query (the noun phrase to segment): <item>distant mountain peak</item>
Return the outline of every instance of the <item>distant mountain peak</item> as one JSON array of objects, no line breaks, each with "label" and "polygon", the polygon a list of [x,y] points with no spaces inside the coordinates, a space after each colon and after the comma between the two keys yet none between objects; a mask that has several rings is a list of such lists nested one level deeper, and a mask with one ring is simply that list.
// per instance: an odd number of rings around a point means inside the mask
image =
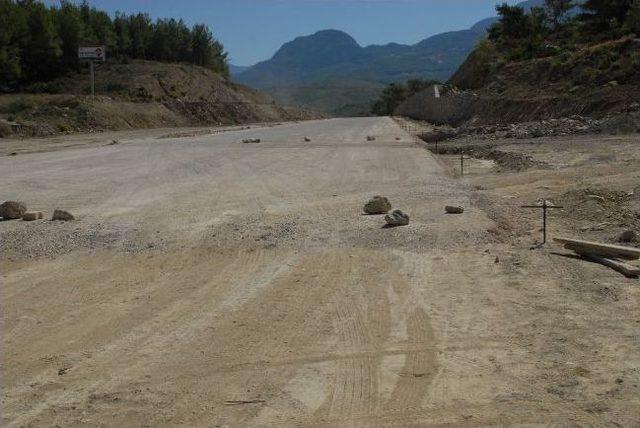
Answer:
[{"label": "distant mountain peak", "polygon": [[[319,107],[318,100],[325,102],[327,111],[334,111],[351,99],[358,99],[361,104],[366,105],[362,93],[374,94],[388,83],[404,81],[411,78],[424,78],[446,81],[453,74],[478,42],[486,35],[486,30],[498,19],[494,17],[482,20],[469,29],[438,34],[411,45],[392,43],[362,47],[353,37],[343,31],[330,29],[299,37],[283,45],[271,59],[258,63],[247,70],[233,76],[235,81],[268,91],[284,102]],[[543,3],[544,0],[530,0],[523,5],[527,7]]]},{"label": "distant mountain peak", "polygon": [[316,68],[352,60],[360,55],[362,48],[350,35],[342,31],[330,29],[319,31],[311,35],[299,37],[283,45],[276,53],[270,61],[289,65],[294,67],[298,66],[304,68]]}]

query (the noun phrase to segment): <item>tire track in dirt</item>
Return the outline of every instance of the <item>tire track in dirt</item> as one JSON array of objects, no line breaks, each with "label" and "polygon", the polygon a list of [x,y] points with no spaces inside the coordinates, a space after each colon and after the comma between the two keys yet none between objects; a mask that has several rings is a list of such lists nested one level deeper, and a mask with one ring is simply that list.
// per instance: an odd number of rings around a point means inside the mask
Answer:
[{"label": "tire track in dirt", "polygon": [[[81,373],[91,372],[93,367],[98,367],[104,362],[115,360],[115,355],[130,355],[119,363],[118,376],[112,379],[94,378],[84,380],[73,390],[63,392],[59,390],[60,384],[50,390],[49,370],[37,374],[27,381],[26,385],[42,385],[42,398],[27,412],[22,412],[13,421],[20,424],[37,419],[39,415],[57,408],[66,403],[81,402],[92,392],[101,390],[105,391],[116,390],[129,379],[135,379],[134,373],[140,372],[149,362],[145,356],[176,353],[188,343],[197,343],[210,324],[220,316],[220,312],[213,310],[212,305],[221,305],[221,312],[235,310],[255,293],[257,289],[248,290],[245,294],[239,295],[232,285],[249,283],[253,289],[259,286],[248,280],[266,275],[265,281],[260,287],[265,286],[283,272],[279,270],[274,271],[262,253],[240,253],[229,264],[220,266],[221,270],[217,272],[218,285],[214,287],[196,269],[185,277],[186,281],[200,284],[177,300],[162,305],[152,317],[139,324],[132,327],[128,334],[101,345],[95,350],[97,355],[90,360],[81,360],[73,366],[73,372],[82,377]],[[17,407],[18,403],[10,397],[5,397],[5,409]],[[26,387],[13,390],[18,401],[20,394],[28,393],[34,388]],[[216,296],[228,290],[228,299],[215,300]],[[157,325],[165,325],[161,331],[157,329]]]},{"label": "tire track in dirt", "polygon": [[424,350],[405,354],[405,363],[398,381],[389,401],[385,405],[385,410],[420,409],[425,393],[434,379],[438,369],[436,354],[437,346],[434,333],[429,319],[423,308],[415,308],[407,320],[408,346],[419,348],[424,348]]},{"label": "tire track in dirt", "polygon": [[315,419],[347,419],[354,415],[376,414],[380,406],[380,373],[384,347],[389,335],[390,327],[390,308],[385,288],[387,284],[379,280],[385,277],[377,274],[388,265],[384,260],[369,253],[364,253],[349,259],[349,271],[344,278],[350,278],[350,282],[341,286],[347,290],[338,290],[339,294],[347,294],[340,297],[335,307],[334,327],[338,338],[337,351],[342,355],[351,353],[352,357],[338,359],[335,363],[335,369],[331,391],[325,402],[315,414]]}]

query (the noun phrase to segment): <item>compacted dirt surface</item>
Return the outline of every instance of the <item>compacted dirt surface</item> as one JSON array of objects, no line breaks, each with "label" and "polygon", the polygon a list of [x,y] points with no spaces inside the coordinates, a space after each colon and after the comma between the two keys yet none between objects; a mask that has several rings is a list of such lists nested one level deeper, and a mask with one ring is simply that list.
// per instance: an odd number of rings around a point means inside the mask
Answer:
[{"label": "compacted dirt surface", "polygon": [[[459,179],[447,156],[434,156],[389,118],[323,120],[253,129],[131,136],[115,145],[91,141],[60,149],[57,142],[25,141],[15,156],[0,157],[1,200],[22,200],[33,210],[67,209],[78,218],[71,222],[0,221],[0,271],[2,426],[329,426],[536,425],[635,426],[640,414],[640,283],[598,265],[555,254],[560,248],[529,249],[539,235],[538,215],[517,209],[519,203],[570,191],[568,183],[586,184],[594,177],[616,176],[620,186],[629,186],[640,171],[637,136],[619,143],[611,158],[590,157],[578,149],[552,169],[552,154],[564,147],[559,140],[546,151],[539,148],[534,170],[496,173],[489,159],[469,160],[469,175]],[[384,229],[384,217],[362,215],[362,204],[378,193],[411,216],[410,226]],[[554,214],[552,231],[573,235],[599,218],[574,224],[567,212]],[[445,215],[444,205],[463,205],[464,215]],[[625,169],[601,166],[600,162],[616,162],[617,155]],[[242,144],[246,138],[261,138],[260,144]],[[512,153],[533,148],[513,144]]]}]

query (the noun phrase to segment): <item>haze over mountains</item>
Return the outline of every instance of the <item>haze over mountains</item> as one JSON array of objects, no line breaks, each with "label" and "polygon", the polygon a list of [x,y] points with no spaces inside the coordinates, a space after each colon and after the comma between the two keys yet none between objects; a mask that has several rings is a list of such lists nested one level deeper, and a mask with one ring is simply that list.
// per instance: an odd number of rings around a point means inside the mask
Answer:
[{"label": "haze over mountains", "polygon": [[[424,78],[444,81],[451,77],[497,18],[488,18],[480,21],[467,30],[447,32],[430,37],[414,45],[405,45],[394,43],[362,47],[347,33],[336,30],[324,30],[308,36],[299,37],[283,45],[271,59],[259,63],[245,70],[232,70],[234,81],[267,91],[280,102],[305,106],[340,115],[355,115],[368,113],[372,102],[384,86],[390,83],[404,81],[411,78]],[[522,3],[526,8],[542,4],[544,0],[532,0]]]}]

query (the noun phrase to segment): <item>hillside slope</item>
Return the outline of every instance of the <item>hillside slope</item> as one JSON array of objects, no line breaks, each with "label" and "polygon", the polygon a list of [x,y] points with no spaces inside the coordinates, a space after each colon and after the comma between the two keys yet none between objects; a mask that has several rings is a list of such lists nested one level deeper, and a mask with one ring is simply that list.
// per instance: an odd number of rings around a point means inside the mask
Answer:
[{"label": "hillside slope", "polygon": [[435,99],[432,90],[423,91],[408,99],[397,108],[396,114],[433,123],[457,126],[476,126],[548,120],[578,116],[583,116],[610,122],[612,131],[627,132],[640,131],[640,39],[625,37],[620,39],[599,44],[582,46],[570,55],[561,55],[514,62],[501,62],[499,55],[480,49],[475,50],[449,82],[441,98]]},{"label": "hillside slope", "polygon": [[450,83],[459,88],[474,91],[478,98],[477,105],[469,113],[476,121],[486,123],[498,120],[515,122],[582,115],[598,118],[635,109],[640,99],[640,40],[631,35],[619,39],[596,44],[579,46],[574,52],[542,58],[506,63],[497,67],[500,61],[496,53],[479,50],[473,53],[452,78]]},{"label": "hillside slope", "polygon": [[165,63],[137,60],[127,64],[105,64],[96,68],[96,99],[90,99],[89,75],[85,72],[66,76],[46,83],[31,85],[25,93],[0,95],[0,123],[5,122],[2,133],[8,134],[8,126],[21,135],[49,135],[62,132],[76,132],[156,127],[208,125],[222,125],[303,119],[318,116],[310,112],[277,105],[272,98],[253,89],[229,82],[218,74],[206,68],[185,64]]}]

